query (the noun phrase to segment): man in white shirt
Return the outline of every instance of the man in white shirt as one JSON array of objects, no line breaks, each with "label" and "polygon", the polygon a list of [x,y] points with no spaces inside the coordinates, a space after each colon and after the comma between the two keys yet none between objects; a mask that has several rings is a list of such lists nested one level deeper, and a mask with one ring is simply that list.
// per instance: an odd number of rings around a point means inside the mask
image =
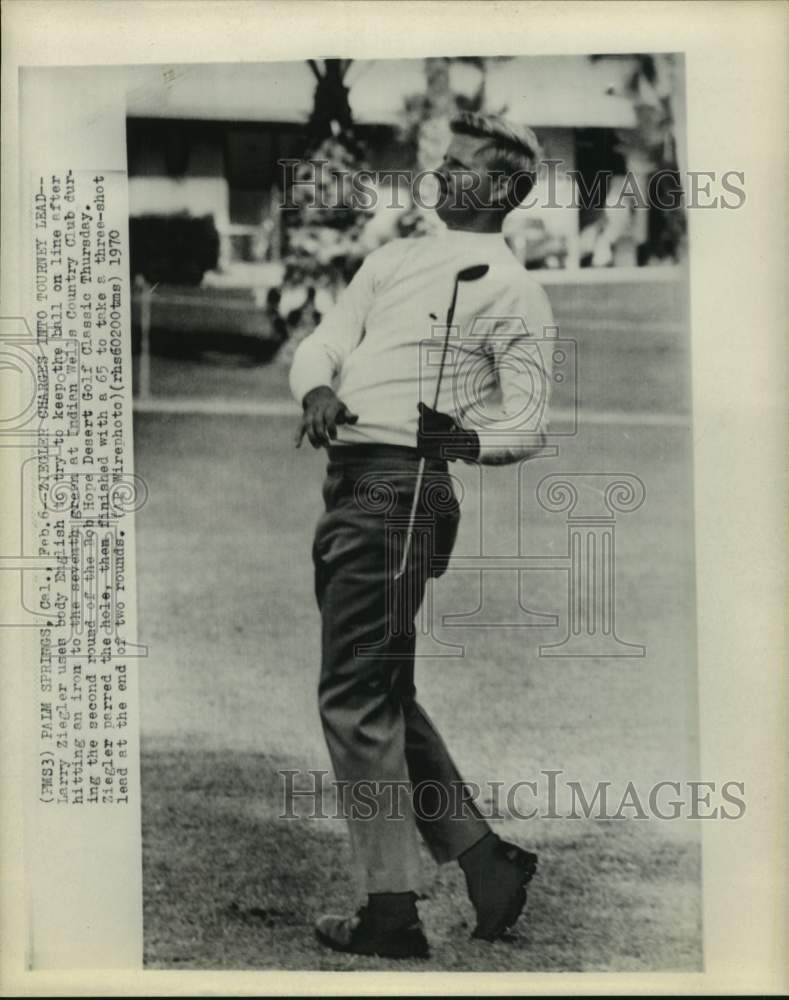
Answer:
[{"label": "man in white shirt", "polygon": [[[439,863],[459,860],[477,916],[474,937],[496,941],[515,923],[525,904],[526,885],[536,870],[536,855],[498,839],[464,791],[461,778],[439,734],[414,696],[415,619],[428,578],[442,575],[450,557],[460,514],[446,466],[449,459],[502,465],[531,457],[543,447],[550,360],[540,351],[540,339],[553,320],[545,292],[512,256],[501,234],[504,217],[532,188],[540,150],[533,132],[496,117],[466,113],[452,121],[453,135],[440,172],[442,195],[436,210],[448,229],[441,236],[391,242],[370,254],[334,308],[295,352],[290,387],[304,411],[295,439],[328,449],[329,464],[322,492],[326,509],[317,526],[313,552],[316,597],[322,614],[322,663],[319,692],[321,718],[337,781],[344,784],[352,849],[368,898],[355,917],[322,916],[315,927],[322,942],[341,951],[397,957],[426,956],[429,948],[415,907],[420,883],[418,833]],[[463,335],[451,339],[445,367],[430,360],[443,345],[443,322],[459,271],[486,264],[483,278],[459,284],[453,324]],[[403,531],[392,527],[407,521],[413,505],[419,524],[402,577],[397,572],[404,546]],[[419,459],[424,459],[424,477],[417,492]]]}]

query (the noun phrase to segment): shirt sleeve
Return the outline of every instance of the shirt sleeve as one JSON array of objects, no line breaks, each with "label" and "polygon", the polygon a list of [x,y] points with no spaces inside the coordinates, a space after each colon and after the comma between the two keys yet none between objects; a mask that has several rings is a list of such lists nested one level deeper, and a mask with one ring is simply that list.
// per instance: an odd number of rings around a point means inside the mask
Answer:
[{"label": "shirt sleeve", "polygon": [[488,348],[494,375],[500,390],[501,401],[498,407],[487,413],[484,425],[473,426],[480,438],[480,464],[509,464],[532,456],[544,446],[548,423],[553,351],[549,337],[556,331],[550,303],[543,289],[530,279],[530,285],[515,296],[506,316],[498,317],[489,333]]},{"label": "shirt sleeve", "polygon": [[340,295],[336,303],[315,330],[301,342],[295,351],[289,377],[291,392],[300,405],[308,392],[321,385],[331,385],[334,378],[339,372],[344,361],[362,339],[366,318],[373,300],[376,282],[376,254],[371,254],[366,259],[352,280]]}]

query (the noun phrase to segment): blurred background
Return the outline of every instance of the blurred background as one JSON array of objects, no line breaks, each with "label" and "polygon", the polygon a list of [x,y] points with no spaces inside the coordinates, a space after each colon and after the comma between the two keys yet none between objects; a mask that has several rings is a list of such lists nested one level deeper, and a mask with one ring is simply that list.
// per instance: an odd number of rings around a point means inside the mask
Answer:
[{"label": "blurred background", "polygon": [[[485,601],[492,624],[446,627],[443,640],[464,645],[463,657],[434,657],[419,637],[419,694],[469,781],[516,783],[554,768],[591,791],[601,781],[611,782],[615,804],[630,780],[644,796],[655,782],[698,777],[691,411],[685,216],[620,197],[627,175],[644,191],[655,173],[683,174],[684,108],[681,56],[634,55],[350,61],[128,67],[127,122],[135,399],[135,470],[149,485],[149,500],[136,516],[140,638],[150,652],[141,664],[145,955],[147,965],[168,968],[403,969],[401,963],[328,954],[313,941],[312,919],[326,909],[354,909],[345,823],[281,821],[279,769],[329,768],[316,702],[320,624],[313,597],[311,548],[326,454],[292,445],[299,409],[289,395],[287,374],[294,347],[317,323],[368,252],[390,239],[433,232],[437,220],[402,197],[400,209],[350,207],[331,173],[359,169],[429,169],[444,155],[450,115],[460,108],[501,112],[534,128],[556,170],[538,182],[535,207],[511,212],[506,235],[516,256],[547,289],[561,337],[576,341],[576,378],[554,385],[550,419],[560,454],[514,467],[455,466],[465,494],[457,554],[562,556],[568,543],[566,518],[539,508],[533,492],[547,473],[627,473],[644,482],[646,503],[617,521],[615,603],[619,638],[645,647],[644,657],[550,658],[539,653],[566,630],[568,573],[534,571],[506,574],[450,569],[434,588],[435,609],[468,616]],[[433,949],[430,970],[673,970],[702,968],[699,823],[606,821],[593,818],[525,821],[510,813],[497,822],[499,832],[541,854],[524,931],[512,945],[469,942],[471,916],[459,868],[426,866],[426,897],[421,906]],[[328,208],[283,207],[280,159],[322,158]],[[609,175],[600,204],[573,203],[569,170],[593,190],[598,171]]]},{"label": "blurred background", "polygon": [[[687,251],[684,209],[663,209],[622,188],[628,175],[645,195],[654,174],[663,175],[663,190],[679,186],[684,99],[681,55],[635,55],[492,58],[434,58],[390,61],[318,60],[289,63],[136,67],[130,70],[127,129],[132,279],[134,283],[134,338],[137,394],[242,395],[253,388],[278,398],[275,375],[230,374],[229,361],[288,364],[296,343],[311,331],[368,252],[390,239],[432,232],[441,225],[432,211],[414,205],[409,184],[399,184],[395,198],[384,181],[372,209],[358,208],[333,175],[361,170],[429,170],[440,163],[449,134],[448,118],[459,109],[502,113],[535,129],[553,168],[541,176],[528,209],[515,209],[508,218],[505,235],[516,257],[551,288],[628,281],[653,288],[643,293],[662,309]],[[285,174],[279,160],[324,160],[317,177],[325,208],[297,204],[309,190],[295,188],[296,207],[283,208]],[[549,291],[560,320],[584,298],[577,289],[570,294]],[[204,366],[169,364],[168,357],[193,362],[198,354]],[[316,176],[303,166],[296,177]]]}]

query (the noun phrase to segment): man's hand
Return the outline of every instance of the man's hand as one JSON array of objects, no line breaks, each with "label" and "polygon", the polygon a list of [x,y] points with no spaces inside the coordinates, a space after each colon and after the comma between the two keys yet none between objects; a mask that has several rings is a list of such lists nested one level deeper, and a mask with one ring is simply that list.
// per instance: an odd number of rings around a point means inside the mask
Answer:
[{"label": "man's hand", "polygon": [[328,446],[331,440],[335,440],[337,435],[336,426],[343,423],[352,424],[358,420],[358,416],[350,412],[345,404],[340,400],[329,386],[320,386],[306,393],[303,400],[303,414],[294,441],[296,448],[300,447],[305,433],[314,448]]},{"label": "man's hand", "polygon": [[467,430],[459,426],[451,416],[433,409],[422,403],[418,404],[419,417],[417,439],[417,450],[420,455],[429,458],[440,458],[452,460],[460,458],[470,462],[478,461],[480,453],[480,442],[478,434],[472,430]]}]

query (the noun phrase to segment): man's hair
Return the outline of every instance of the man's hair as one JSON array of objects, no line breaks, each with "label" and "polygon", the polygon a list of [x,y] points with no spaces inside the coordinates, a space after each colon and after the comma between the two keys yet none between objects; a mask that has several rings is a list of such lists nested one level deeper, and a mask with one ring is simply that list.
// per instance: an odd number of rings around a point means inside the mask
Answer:
[{"label": "man's hair", "polygon": [[536,174],[543,152],[536,136],[528,126],[515,124],[497,115],[465,112],[452,118],[450,125],[452,133],[491,139],[483,148],[488,161],[488,169],[492,172],[499,171],[509,176],[517,176],[519,181],[517,201],[523,200],[528,194],[536,180]]}]

